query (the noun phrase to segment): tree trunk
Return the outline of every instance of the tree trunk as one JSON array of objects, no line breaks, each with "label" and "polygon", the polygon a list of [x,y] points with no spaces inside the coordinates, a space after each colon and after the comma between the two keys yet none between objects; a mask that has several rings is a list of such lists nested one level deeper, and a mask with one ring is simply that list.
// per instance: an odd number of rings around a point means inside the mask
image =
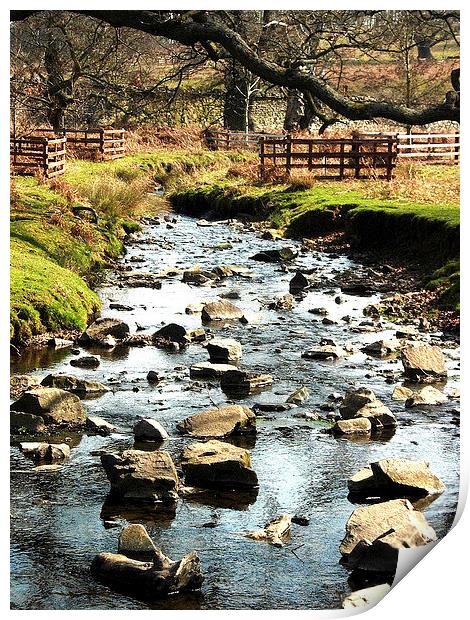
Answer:
[{"label": "tree trunk", "polygon": [[224,128],[236,131],[254,131],[253,110],[253,97],[249,92],[249,86],[244,68],[235,61],[230,61],[227,65],[225,73],[225,88],[224,113]]}]

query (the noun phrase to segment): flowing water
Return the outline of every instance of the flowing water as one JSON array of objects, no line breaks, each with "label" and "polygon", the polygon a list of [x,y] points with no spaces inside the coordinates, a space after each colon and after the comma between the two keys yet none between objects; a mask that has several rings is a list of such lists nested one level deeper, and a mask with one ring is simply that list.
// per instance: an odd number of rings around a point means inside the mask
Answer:
[{"label": "flowing water", "polygon": [[[211,333],[240,340],[243,348],[242,367],[274,375],[273,389],[242,399],[243,404],[282,401],[295,389],[306,384],[311,396],[304,406],[285,412],[266,415],[257,419],[257,436],[240,444],[250,449],[260,488],[252,493],[209,493],[196,500],[179,500],[174,511],[116,506],[107,501],[109,486],[97,452],[134,447],[132,427],[138,417],[156,417],[172,436],[164,445],[178,465],[183,447],[192,441],[177,434],[176,423],[196,411],[228,402],[217,383],[198,387],[189,378],[188,366],[208,359],[206,350],[198,343],[177,354],[151,346],[100,351],[102,360],[96,371],[70,367],[71,350],[30,350],[12,364],[12,373],[32,372],[41,377],[53,371],[67,373],[108,383],[113,391],[83,402],[88,414],[102,416],[119,429],[109,437],[66,433],[72,449],[70,460],[56,471],[35,471],[33,463],[22,455],[16,442],[12,444],[11,519],[11,606],[18,609],[317,609],[340,608],[342,598],[351,591],[348,570],[340,564],[338,547],[344,535],[345,524],[354,507],[347,498],[347,479],[366,464],[389,456],[427,460],[446,485],[446,491],[425,509],[425,516],[441,538],[450,529],[458,500],[459,428],[455,424],[455,401],[439,407],[405,409],[403,403],[391,400],[392,387],[383,371],[393,370],[401,383],[401,363],[394,359],[378,360],[357,352],[335,363],[303,359],[300,354],[324,337],[359,346],[394,333],[393,325],[385,324],[379,332],[367,332],[357,327],[364,320],[363,307],[378,300],[378,295],[363,297],[342,295],[343,303],[334,303],[339,290],[332,278],[348,269],[361,270],[345,257],[309,251],[300,253],[291,268],[315,269],[320,284],[289,312],[266,310],[265,302],[287,292],[292,273],[285,273],[278,264],[256,262],[248,258],[260,250],[286,246],[301,248],[297,241],[263,241],[255,231],[245,229],[237,223],[215,223],[207,229],[188,217],[179,217],[174,225],[149,223],[130,245],[121,263],[135,271],[155,273],[168,266],[189,267],[199,263],[203,269],[233,264],[249,267],[254,278],[228,278],[216,286],[188,286],[177,276],[162,279],[162,289],[128,288],[120,282],[117,271],[109,272],[98,291],[103,300],[103,315],[124,319],[135,332],[137,323],[149,333],[172,321],[190,328],[201,325],[200,314],[184,314],[187,304],[216,299],[221,293],[236,289],[241,298],[233,302],[244,310],[250,322],[209,328]],[[205,580],[199,593],[175,596],[150,603],[117,593],[94,580],[88,571],[93,558],[100,551],[117,551],[118,528],[105,527],[104,521],[143,523],[161,550],[176,560],[195,548],[200,556]],[[369,387],[398,416],[397,433],[387,439],[354,441],[334,438],[325,432],[326,424],[298,417],[302,412],[317,411],[330,394],[361,386]],[[244,538],[243,531],[258,529],[281,513],[300,514],[310,519],[308,527],[293,525],[291,541],[282,548]],[[458,384],[458,350],[443,345],[450,371],[445,390]],[[307,309],[325,307],[336,324],[326,325]],[[145,378],[150,369],[164,373],[164,383],[152,386]],[[112,300],[135,308],[125,312],[108,309]],[[350,314],[351,324],[339,320]]]}]

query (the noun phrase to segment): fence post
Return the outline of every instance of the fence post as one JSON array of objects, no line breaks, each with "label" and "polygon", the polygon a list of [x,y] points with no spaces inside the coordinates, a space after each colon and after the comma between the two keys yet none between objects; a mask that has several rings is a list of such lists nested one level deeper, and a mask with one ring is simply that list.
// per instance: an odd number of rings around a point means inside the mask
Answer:
[{"label": "fence post", "polygon": [[310,173],[312,170],[312,154],[313,146],[312,142],[309,142],[309,146],[308,163],[308,169]]},{"label": "fence post", "polygon": [[261,180],[265,181],[265,156],[264,158],[265,150],[265,138],[261,137],[259,142],[260,150],[259,157],[260,155],[260,176]]},{"label": "fence post", "polygon": [[102,160],[104,160],[104,146],[105,142],[104,135],[104,129],[102,128],[100,128],[100,138],[99,147],[101,155]]},{"label": "fence post", "polygon": [[345,149],[345,144],[343,139],[340,144],[340,180],[344,180],[344,169]]},{"label": "fence post", "polygon": [[456,133],[455,136],[454,156],[454,161],[457,165],[459,162],[459,151],[460,147],[459,145],[460,139],[459,141],[460,135],[459,133]]},{"label": "fence post", "polygon": [[386,175],[387,177],[387,181],[391,181],[394,164],[394,160],[393,147],[394,142],[393,138],[389,137],[388,139],[387,160],[387,171]]},{"label": "fence post", "polygon": [[229,150],[230,148],[230,130],[227,130],[226,137],[226,150]]},{"label": "fence post", "polygon": [[49,166],[48,165],[48,139],[44,137],[43,148],[43,166],[44,172],[46,177],[48,177]]},{"label": "fence post", "polygon": [[356,180],[360,178],[360,168],[359,147],[359,143],[358,132],[353,131],[352,136],[352,144],[351,153],[354,159],[355,176]]},{"label": "fence post", "polygon": [[286,171],[289,176],[290,176],[291,172],[292,160],[292,138],[291,134],[287,134],[286,151]]}]

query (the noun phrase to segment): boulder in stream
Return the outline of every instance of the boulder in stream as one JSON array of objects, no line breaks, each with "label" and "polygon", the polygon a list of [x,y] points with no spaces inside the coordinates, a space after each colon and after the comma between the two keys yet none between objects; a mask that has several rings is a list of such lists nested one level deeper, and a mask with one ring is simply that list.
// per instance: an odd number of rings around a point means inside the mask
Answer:
[{"label": "boulder in stream", "polygon": [[445,358],[439,347],[424,344],[422,345],[409,345],[403,348],[401,354],[401,359],[403,364],[405,376],[410,380],[418,382],[435,382],[447,378],[447,370],[445,362]]},{"label": "boulder in stream", "polygon": [[273,383],[273,379],[271,375],[239,370],[234,370],[223,374],[221,378],[221,387],[223,391],[227,393],[247,394],[270,387]]},{"label": "boulder in stream", "polygon": [[445,490],[445,485],[431,470],[428,462],[397,458],[389,458],[372,463],[352,476],[348,483],[348,487],[351,493],[365,497],[422,497],[441,494]]},{"label": "boulder in stream", "polygon": [[137,421],[133,428],[134,436],[136,441],[150,441],[161,442],[169,438],[169,435],[162,425],[156,419],[150,418],[145,418]]},{"label": "boulder in stream", "polygon": [[91,355],[87,356],[81,356],[77,358],[70,359],[70,365],[81,368],[88,368],[93,369],[97,368],[100,364],[100,356],[96,355]]},{"label": "boulder in stream", "polygon": [[281,311],[286,310],[292,310],[295,304],[295,297],[290,293],[281,296],[274,300],[268,304],[268,309]]},{"label": "boulder in stream", "polygon": [[256,417],[252,410],[246,406],[234,405],[228,405],[223,407],[206,410],[188,417],[181,422],[177,424],[177,428],[181,433],[200,438],[223,438],[231,435],[250,434],[256,433]]},{"label": "boulder in stream", "polygon": [[372,426],[372,430],[381,430],[384,428],[395,428],[397,424],[396,418],[393,414],[375,395],[370,389],[360,388],[347,391],[339,409],[342,420],[350,420],[356,418],[368,418]]},{"label": "boulder in stream", "polygon": [[305,289],[309,287],[311,283],[310,279],[306,276],[300,271],[297,271],[293,278],[289,281],[289,292],[294,295],[301,293]]},{"label": "boulder in stream", "polygon": [[293,259],[297,256],[298,252],[289,247],[284,247],[284,248],[269,250],[265,250],[254,255],[249,258],[256,261],[265,262],[270,262],[274,263],[294,260]]},{"label": "boulder in stream", "polygon": [[44,420],[45,424],[58,424],[83,425],[86,420],[86,415],[80,400],[77,396],[66,391],[56,388],[43,387],[27,391],[15,402],[11,406],[11,410],[17,412],[23,412],[39,416]]},{"label": "boulder in stream", "polygon": [[406,499],[397,499],[358,508],[352,513],[346,524],[346,534],[340,546],[340,552],[350,568],[379,573],[393,574],[396,569],[399,549],[415,547],[425,545],[436,540],[436,534],[430,526],[422,513],[414,509],[411,503]]},{"label": "boulder in stream", "polygon": [[96,556],[91,565],[91,572],[93,577],[121,591],[132,594],[143,600],[154,600],[168,595],[186,591],[200,590],[203,580],[200,562],[195,550],[181,560],[162,567],[159,563],[154,560],[148,562],[132,559],[123,554],[101,553]]},{"label": "boulder in stream", "polygon": [[171,342],[175,342],[181,345],[187,345],[190,341],[190,337],[186,328],[180,325],[172,323],[161,328],[153,334],[152,338],[154,342],[158,343],[160,341]]},{"label": "boulder in stream", "polygon": [[107,436],[116,431],[116,427],[108,422],[102,418],[98,416],[88,416],[86,421],[86,425],[87,431],[91,434],[95,433],[103,436]]},{"label": "boulder in stream", "polygon": [[205,304],[202,310],[202,320],[204,321],[233,320],[239,319],[244,316],[243,312],[237,306],[226,300],[217,300],[219,301],[210,302]]},{"label": "boulder in stream", "polygon": [[435,406],[444,404],[448,400],[446,395],[444,393],[430,385],[427,385],[417,392],[413,392],[405,402],[405,407],[409,408],[410,407],[428,405]]},{"label": "boulder in stream", "polygon": [[47,387],[53,387],[79,394],[87,394],[108,392],[109,388],[100,382],[88,380],[65,374],[52,374],[47,375],[41,382],[41,385]]},{"label": "boulder in stream", "polygon": [[204,488],[222,488],[233,489],[258,487],[257,475],[251,467],[251,460],[249,451],[218,440],[210,440],[210,441],[192,444],[184,449],[181,465],[185,476],[185,483]]},{"label": "boulder in stream", "polygon": [[341,348],[337,346],[333,345],[320,345],[315,346],[309,350],[302,353],[301,357],[307,359],[330,360],[340,359],[345,356],[345,351]]},{"label": "boulder in stream", "polygon": [[211,362],[222,363],[236,363],[242,358],[242,348],[240,343],[233,339],[214,338],[208,342],[206,346],[209,356]]},{"label": "boulder in stream", "polygon": [[414,391],[404,386],[397,385],[394,389],[392,395],[392,399],[399,401],[406,401],[416,393]]},{"label": "boulder in stream", "polygon": [[58,460],[64,460],[70,456],[70,448],[66,443],[54,444],[43,442],[25,442],[20,444],[21,451],[26,455],[38,461],[45,461],[51,463]]},{"label": "boulder in stream", "polygon": [[302,387],[298,389],[291,394],[289,396],[286,400],[286,404],[291,404],[299,406],[305,403],[309,396],[309,391],[306,386],[302,386]]},{"label": "boulder in stream", "polygon": [[245,533],[246,537],[259,541],[265,541],[277,547],[282,547],[284,543],[290,536],[292,517],[290,514],[283,514],[269,522],[263,529]]},{"label": "boulder in stream", "polygon": [[111,495],[127,502],[172,502],[176,500],[179,483],[178,476],[173,462],[168,452],[157,450],[153,451],[125,450],[121,455],[110,453],[101,455],[101,461],[111,485]]},{"label": "boulder in stream", "polygon": [[370,420],[367,418],[353,418],[355,419],[343,420],[338,420],[332,428],[331,432],[336,435],[369,435],[372,430],[372,426]]},{"label": "boulder in stream", "polygon": [[103,345],[107,347],[109,346],[109,341],[106,337],[110,336],[116,340],[121,340],[127,337],[130,331],[128,324],[118,319],[102,317],[98,319],[88,327],[86,331],[80,336],[79,341],[80,343],[91,344],[98,346]]},{"label": "boulder in stream", "polygon": [[360,350],[372,356],[381,357],[385,357],[390,355],[399,350],[402,344],[396,339],[381,339],[367,344]]},{"label": "boulder in stream", "polygon": [[231,364],[223,364],[207,362],[199,362],[190,367],[190,379],[207,379],[220,378],[225,374],[232,371],[236,371],[237,367]]}]

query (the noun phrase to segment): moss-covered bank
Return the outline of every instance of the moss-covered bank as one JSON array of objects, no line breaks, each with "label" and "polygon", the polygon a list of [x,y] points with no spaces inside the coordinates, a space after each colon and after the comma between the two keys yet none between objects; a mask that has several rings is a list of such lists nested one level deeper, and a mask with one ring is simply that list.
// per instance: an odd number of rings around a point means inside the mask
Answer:
[{"label": "moss-covered bank", "polygon": [[[170,186],[202,169],[208,175],[222,164],[227,166],[234,161],[243,161],[243,156],[236,153],[222,157],[206,151],[190,152],[174,150],[130,156],[112,162],[70,161],[65,175],[45,184],[34,178],[13,178],[11,190],[11,315],[10,331],[12,342],[18,345],[28,344],[32,338],[47,333],[61,334],[82,331],[90,319],[100,311],[100,301],[90,286],[97,271],[122,253],[125,234],[138,229],[138,218],[162,208],[162,200],[150,194],[155,184],[162,182]],[[74,215],[72,207],[78,204],[90,207],[96,211],[99,221],[95,223],[85,216]]]},{"label": "moss-covered bank", "polygon": [[[288,237],[311,238],[343,230],[356,247],[393,254],[405,260],[418,260],[427,265],[429,285],[443,289],[442,302],[455,306],[458,302],[458,287],[459,223],[459,208],[454,204],[431,204],[427,202],[412,202],[405,199],[385,199],[365,197],[360,191],[337,183],[320,183],[311,188],[299,189],[294,186],[259,186],[225,182],[215,185],[207,184],[172,193],[171,200],[176,209],[195,216],[232,217],[244,215],[254,219],[264,219]],[[433,275],[434,270],[439,269],[447,262],[447,267]]]}]

